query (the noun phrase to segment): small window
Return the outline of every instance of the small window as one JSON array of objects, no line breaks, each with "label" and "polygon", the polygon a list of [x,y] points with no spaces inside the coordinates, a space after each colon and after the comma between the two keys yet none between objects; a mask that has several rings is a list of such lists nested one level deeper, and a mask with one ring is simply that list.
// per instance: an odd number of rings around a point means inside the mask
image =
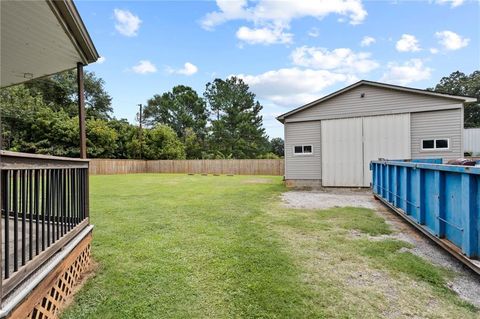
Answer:
[{"label": "small window", "polygon": [[441,138],[437,139],[428,139],[422,140],[422,150],[448,150],[449,148],[449,139],[447,138]]},{"label": "small window", "polygon": [[422,143],[422,148],[425,149],[434,149],[435,145],[434,147],[434,141],[433,139],[431,140],[423,140]]},{"label": "small window", "polygon": [[436,142],[435,148],[438,149],[447,149],[449,148],[448,143],[448,139],[437,139]]},{"label": "small window", "polygon": [[295,146],[294,148],[294,152],[297,154],[299,154],[303,153],[303,147],[301,146]]},{"label": "small window", "polygon": [[313,153],[313,146],[311,145],[297,145],[295,146],[294,147],[294,155],[309,155]]}]

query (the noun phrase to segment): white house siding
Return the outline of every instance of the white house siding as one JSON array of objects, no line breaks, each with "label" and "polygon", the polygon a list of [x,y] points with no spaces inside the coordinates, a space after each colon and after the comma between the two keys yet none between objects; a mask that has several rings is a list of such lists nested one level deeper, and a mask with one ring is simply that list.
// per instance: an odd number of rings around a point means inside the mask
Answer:
[{"label": "white house siding", "polygon": [[[458,158],[463,156],[463,108],[439,111],[411,113],[411,146],[412,158],[425,158],[440,157],[446,160]],[[441,151],[422,151],[421,146],[422,139],[430,139],[433,138],[450,138],[449,150]]]},{"label": "white house siding", "polygon": [[[380,115],[428,111],[457,108],[463,107],[456,101],[448,98],[436,97],[384,88],[375,87],[367,85],[360,85],[360,86],[322,102],[317,106],[313,106],[287,117],[284,122],[304,121],[328,119]],[[365,97],[360,97],[363,92]]]},{"label": "white house siding", "polygon": [[464,130],[464,151],[473,153],[473,155],[480,155],[480,128],[469,128]]},{"label": "white house siding", "polygon": [[[302,180],[306,179],[321,180],[321,121],[310,121],[310,122],[292,123],[285,123],[284,129],[285,131],[285,178],[288,180]],[[294,155],[293,149],[295,145],[313,145],[313,155]]]}]

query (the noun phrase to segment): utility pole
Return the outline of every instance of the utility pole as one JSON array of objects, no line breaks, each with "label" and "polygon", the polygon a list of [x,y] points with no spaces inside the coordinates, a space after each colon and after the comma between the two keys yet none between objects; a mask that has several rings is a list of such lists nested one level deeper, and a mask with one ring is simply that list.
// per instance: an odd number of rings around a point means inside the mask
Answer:
[{"label": "utility pole", "polygon": [[143,110],[143,106],[142,104],[138,104],[139,108],[139,127],[140,131],[139,131],[140,149],[140,158],[143,159],[143,131],[142,124]]}]

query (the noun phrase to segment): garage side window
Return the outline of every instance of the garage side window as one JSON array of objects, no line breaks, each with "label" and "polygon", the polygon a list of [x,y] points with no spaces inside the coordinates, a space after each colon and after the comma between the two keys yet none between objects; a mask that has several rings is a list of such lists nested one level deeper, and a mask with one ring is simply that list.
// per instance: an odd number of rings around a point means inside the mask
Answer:
[{"label": "garage side window", "polygon": [[313,154],[313,146],[311,145],[295,145],[294,148],[294,155],[308,155]]},{"label": "garage side window", "polygon": [[422,140],[422,150],[427,150],[425,151],[432,150],[448,150],[449,148],[449,139],[447,138],[440,138],[438,139],[426,139]]}]

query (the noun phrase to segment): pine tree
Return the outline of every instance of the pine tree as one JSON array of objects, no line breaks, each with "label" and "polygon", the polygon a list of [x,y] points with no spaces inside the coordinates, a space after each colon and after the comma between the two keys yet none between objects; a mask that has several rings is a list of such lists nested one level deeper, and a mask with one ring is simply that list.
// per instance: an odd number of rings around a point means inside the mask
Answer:
[{"label": "pine tree", "polygon": [[262,105],[255,99],[255,94],[249,91],[248,85],[241,79],[234,77],[224,80],[220,79],[216,79],[211,83],[207,84],[204,96],[209,105],[212,116],[211,121],[211,130],[209,138],[210,150],[215,152],[219,152],[227,156],[231,155],[234,158],[254,158],[265,151],[266,145],[268,141],[263,126],[263,119],[260,113],[262,109]]}]

